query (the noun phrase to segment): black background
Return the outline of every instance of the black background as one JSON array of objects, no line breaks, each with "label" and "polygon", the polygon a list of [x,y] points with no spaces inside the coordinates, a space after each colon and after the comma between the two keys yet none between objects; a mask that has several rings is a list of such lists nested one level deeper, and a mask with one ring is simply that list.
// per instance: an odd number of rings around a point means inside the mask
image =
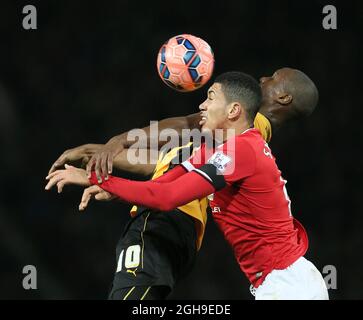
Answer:
[{"label": "black background", "polygon": [[[0,196],[0,299],[105,299],[115,268],[115,245],[128,218],[128,206],[115,203],[93,203],[85,213],[79,214],[77,209],[81,189],[69,187],[60,197],[54,192],[44,193],[45,177],[53,161],[66,149],[88,142],[103,143],[114,135],[135,127],[147,126],[149,121],[193,113],[204,98],[207,86],[192,93],[177,93],[163,84],[156,71],[156,55],[162,43],[176,34],[191,33],[204,39],[212,46],[215,56],[215,75],[232,70],[240,70],[258,77],[271,74],[280,67],[288,66],[302,70],[314,80],[320,92],[319,106],[309,118],[289,124],[273,135],[271,146],[284,176],[292,203],[293,214],[303,223],[309,233],[310,247],[306,256],[322,271],[325,265],[335,265],[338,277],[337,290],[329,290],[332,299],[363,299],[362,212],[360,205],[362,192],[361,111],[361,84],[357,71],[361,70],[362,4],[358,1],[333,2],[329,1],[195,1],[153,2],[147,5],[140,1],[107,1],[96,3],[81,1],[2,1],[0,5],[0,167],[1,173]],[[176,289],[170,298],[179,299],[251,299],[248,282],[235,261],[232,252],[210,218],[205,239],[194,270]],[[22,25],[22,7],[27,4],[36,5],[38,16],[38,30],[23,30]],[[328,4],[336,5],[338,16],[338,30],[325,30],[322,26],[322,8]],[[22,288],[23,265],[36,265],[38,273],[38,289],[27,291]]]}]

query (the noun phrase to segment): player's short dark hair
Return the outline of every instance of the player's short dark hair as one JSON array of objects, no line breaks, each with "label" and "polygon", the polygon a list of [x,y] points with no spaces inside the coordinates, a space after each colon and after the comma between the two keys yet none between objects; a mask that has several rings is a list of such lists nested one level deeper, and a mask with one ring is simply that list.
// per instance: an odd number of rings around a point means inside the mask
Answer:
[{"label": "player's short dark hair", "polygon": [[240,103],[244,106],[247,116],[247,120],[252,123],[261,105],[262,95],[260,86],[256,79],[249,75],[242,72],[233,71],[231,72],[227,72],[220,75],[215,79],[215,83],[220,83],[222,86],[222,90],[226,98],[228,103],[235,101]]},{"label": "player's short dark hair", "polygon": [[307,116],[311,114],[314,110],[318,104],[319,96],[318,90],[313,82],[306,74],[299,70],[293,69],[294,72],[286,82],[285,85],[288,92],[292,94],[293,98],[293,104],[296,110],[297,116]]}]

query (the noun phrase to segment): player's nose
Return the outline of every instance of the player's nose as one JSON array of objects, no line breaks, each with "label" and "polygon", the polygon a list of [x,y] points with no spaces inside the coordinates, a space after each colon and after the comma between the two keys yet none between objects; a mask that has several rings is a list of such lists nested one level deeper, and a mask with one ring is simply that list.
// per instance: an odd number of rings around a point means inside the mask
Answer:
[{"label": "player's nose", "polygon": [[201,111],[205,111],[206,109],[206,105],[205,107],[204,101],[203,103],[199,105],[199,110]]}]

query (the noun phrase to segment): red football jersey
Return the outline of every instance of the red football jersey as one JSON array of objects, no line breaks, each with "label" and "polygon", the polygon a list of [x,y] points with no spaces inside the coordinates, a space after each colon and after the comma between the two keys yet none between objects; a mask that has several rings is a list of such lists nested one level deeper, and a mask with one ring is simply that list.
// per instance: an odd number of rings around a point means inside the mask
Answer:
[{"label": "red football jersey", "polygon": [[286,181],[282,179],[281,174],[269,147],[256,129],[248,129],[243,133],[229,140],[211,152],[203,145],[192,158],[182,164],[188,170],[195,170],[212,182],[217,180],[210,175],[210,165],[208,170],[204,170],[206,164],[211,164],[217,168],[218,174],[223,174],[226,186],[211,197],[210,204],[214,218],[225,237],[232,247],[236,258],[242,270],[256,289],[261,284],[268,273],[275,269],[285,269],[299,258],[305,254],[308,244],[306,232],[300,223],[292,217],[290,209],[290,201],[285,187]]}]

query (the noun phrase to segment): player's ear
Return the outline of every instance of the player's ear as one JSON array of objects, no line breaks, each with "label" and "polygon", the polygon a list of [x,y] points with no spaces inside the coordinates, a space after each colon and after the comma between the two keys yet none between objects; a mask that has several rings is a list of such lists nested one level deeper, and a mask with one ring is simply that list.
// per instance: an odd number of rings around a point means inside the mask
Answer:
[{"label": "player's ear", "polygon": [[236,102],[232,102],[234,103],[231,103],[228,111],[228,119],[230,120],[234,120],[238,119],[241,115],[242,111],[242,107],[240,103]]},{"label": "player's ear", "polygon": [[282,105],[286,105],[291,103],[293,99],[292,95],[290,94],[282,94],[277,97],[277,102]]}]

